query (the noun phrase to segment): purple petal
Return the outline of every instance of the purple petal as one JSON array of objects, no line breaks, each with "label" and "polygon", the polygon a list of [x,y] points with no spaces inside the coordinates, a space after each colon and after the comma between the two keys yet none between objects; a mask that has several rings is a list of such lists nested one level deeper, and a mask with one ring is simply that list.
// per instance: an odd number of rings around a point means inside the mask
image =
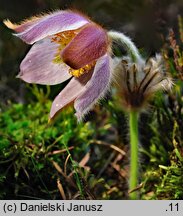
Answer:
[{"label": "purple petal", "polygon": [[57,49],[58,45],[50,41],[50,39],[44,39],[34,44],[26,56],[23,60],[20,66],[20,72],[18,76],[20,78],[25,81],[29,83],[33,83],[42,84],[52,85],[56,84],[61,83],[70,78],[71,76],[69,73],[69,68],[66,64],[62,63],[53,63],[53,60],[57,52]]},{"label": "purple petal", "polygon": [[88,81],[91,77],[92,73],[91,72],[87,72],[89,73],[85,74],[78,78],[73,77],[66,87],[60,92],[54,100],[52,104],[51,110],[50,113],[50,119],[52,119],[57,113],[59,111],[64,107],[71,103],[72,102],[85,90],[85,86]]},{"label": "purple petal", "polygon": [[64,62],[74,69],[78,69],[92,62],[102,56],[107,52],[109,42],[108,39],[106,31],[104,30],[99,26],[93,23],[86,25],[62,51],[61,56]]},{"label": "purple petal", "polygon": [[14,30],[16,32],[22,32],[26,30],[32,26],[32,25],[37,23],[38,21],[39,23],[40,17],[32,17],[31,19],[24,21],[19,25],[17,24],[12,23],[10,20],[4,20],[3,23],[10,29]]},{"label": "purple petal", "polygon": [[32,25],[28,25],[28,28],[24,31],[15,35],[22,39],[24,41],[29,44],[31,44],[48,36],[50,36],[60,32],[77,29],[81,27],[90,22],[87,18],[77,13],[70,11],[60,11],[47,15],[43,16],[39,19],[35,21]]},{"label": "purple petal", "polygon": [[88,112],[99,99],[105,95],[109,87],[110,80],[111,76],[110,65],[110,58],[108,54],[107,54],[103,56],[97,61],[92,77],[85,87],[86,89],[75,101],[74,106],[77,112],[76,113],[78,120],[81,120],[84,115]]}]

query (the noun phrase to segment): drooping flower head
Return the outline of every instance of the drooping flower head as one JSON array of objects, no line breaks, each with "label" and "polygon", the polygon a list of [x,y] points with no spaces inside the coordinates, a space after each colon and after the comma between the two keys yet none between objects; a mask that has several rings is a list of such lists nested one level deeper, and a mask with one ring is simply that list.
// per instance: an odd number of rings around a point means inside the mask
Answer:
[{"label": "drooping flower head", "polygon": [[50,117],[51,119],[65,106],[73,102],[76,111],[76,115],[79,120],[85,115],[100,98],[104,96],[108,89],[111,78],[111,72],[110,41],[106,31],[100,26],[92,21],[87,17],[77,12],[66,10],[68,11],[58,11],[53,13],[31,18],[18,25],[12,23],[8,20],[4,21],[5,25],[16,32],[15,36],[18,37],[28,44],[34,44],[20,65],[20,72],[18,77],[29,83],[33,83],[51,85],[58,84],[70,79],[69,83],[67,85],[58,95],[53,102],[50,113]]}]

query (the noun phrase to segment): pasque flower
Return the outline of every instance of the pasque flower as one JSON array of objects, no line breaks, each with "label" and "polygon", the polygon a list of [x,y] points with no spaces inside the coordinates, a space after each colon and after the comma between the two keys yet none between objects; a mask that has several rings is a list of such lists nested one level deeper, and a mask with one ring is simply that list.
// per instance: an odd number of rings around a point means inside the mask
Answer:
[{"label": "pasque flower", "polygon": [[[143,106],[154,94],[158,90],[170,88],[172,84],[171,79],[166,76],[163,69],[161,56],[157,56],[146,62],[141,56],[138,50],[131,40],[122,33],[111,31],[107,32],[100,26],[92,21],[87,17],[77,12],[68,10],[66,11],[58,11],[53,13],[31,18],[18,25],[13,24],[8,20],[4,22],[6,26],[15,31],[15,35],[27,43],[33,45],[28,53],[21,63],[18,77],[29,83],[34,83],[51,85],[58,84],[70,79],[66,86],[53,101],[50,113],[51,120],[63,107],[71,103],[74,103],[77,119],[81,120],[85,114],[89,111],[98,100],[105,95],[108,89],[114,73],[118,86],[123,105],[129,113],[130,142],[131,148],[130,175],[130,182],[129,187],[131,192],[130,199],[138,199],[136,191],[138,184],[138,116]],[[111,58],[111,45],[113,40],[123,45],[126,49],[128,56],[119,59]]]},{"label": "pasque flower", "polygon": [[64,11],[61,10],[56,12],[39,16],[33,17],[17,25],[12,23],[8,20],[4,21],[5,25],[16,32],[15,35],[28,44],[34,44],[20,65],[20,71],[18,77],[29,83],[33,83],[51,85],[58,84],[70,79],[69,83],[66,86],[53,101],[50,113],[50,117],[51,119],[65,106],[73,102],[76,111],[76,115],[79,120],[85,115],[100,98],[104,96],[108,89],[111,78],[110,40],[105,30],[100,26],[92,21],[87,17],[79,13],[68,10]]},{"label": "pasque flower", "polygon": [[165,73],[164,67],[163,60],[161,56],[157,54],[153,59],[153,57],[146,61],[136,62],[132,62],[129,57],[120,59],[118,58],[115,59],[115,71],[118,78],[117,82],[119,86],[118,90],[123,107],[128,111],[136,111],[138,112],[144,109],[144,108],[148,103],[149,99],[151,99],[157,91],[162,90],[170,90],[173,83],[171,78]]},{"label": "pasque flower", "polygon": [[172,81],[170,77],[165,73],[163,66],[163,62],[161,56],[159,55],[146,61],[141,58],[137,58],[138,54],[134,60],[135,55],[133,53],[130,57],[114,59],[115,63],[114,71],[116,72],[117,79],[116,81],[118,85],[118,90],[123,107],[127,111],[129,118],[129,123],[130,145],[130,157],[131,155],[130,164],[130,169],[129,192],[129,198],[137,200],[139,194],[137,190],[139,182],[138,180],[139,176],[138,165],[139,167],[138,154],[139,143],[138,126],[138,117],[140,113],[148,103],[147,103],[154,95],[157,91],[165,89],[165,90],[169,90],[172,85]]}]

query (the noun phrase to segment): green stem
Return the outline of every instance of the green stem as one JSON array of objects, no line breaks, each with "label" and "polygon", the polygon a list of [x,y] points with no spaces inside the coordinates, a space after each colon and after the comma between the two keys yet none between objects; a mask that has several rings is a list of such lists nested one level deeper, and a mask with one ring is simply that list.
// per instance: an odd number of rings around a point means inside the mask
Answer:
[{"label": "green stem", "polygon": [[76,180],[76,183],[78,188],[80,192],[81,198],[84,199],[84,195],[82,186],[80,180],[79,176],[77,172],[77,166],[72,157],[68,147],[67,144],[64,143],[64,145],[68,154],[69,156],[70,154],[70,160],[71,162],[73,167]]},{"label": "green stem", "polygon": [[139,197],[138,196],[137,191],[133,191],[137,186],[138,184],[138,112],[132,111],[131,111],[129,115],[130,115],[129,125],[130,129],[130,138],[131,152],[130,169],[130,183],[129,187],[130,191],[132,191],[129,196],[130,196],[130,199],[135,200]]},{"label": "green stem", "polygon": [[119,32],[113,31],[108,31],[108,35],[112,40],[119,41],[126,50],[129,56],[133,61],[134,62],[138,62],[140,63],[144,61],[141,56],[138,49],[137,48],[130,38],[128,37],[124,34]]}]

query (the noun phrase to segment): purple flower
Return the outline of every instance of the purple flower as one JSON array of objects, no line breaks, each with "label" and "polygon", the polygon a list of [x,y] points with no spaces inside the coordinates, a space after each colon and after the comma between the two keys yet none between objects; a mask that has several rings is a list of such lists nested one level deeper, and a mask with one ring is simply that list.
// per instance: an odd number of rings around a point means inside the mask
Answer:
[{"label": "purple flower", "polygon": [[77,12],[67,11],[58,11],[53,13],[31,18],[18,25],[13,24],[8,20],[4,22],[6,26],[15,31],[15,35],[28,44],[34,44],[20,65],[20,72],[18,77],[27,82],[40,84],[53,85],[63,82],[71,78],[67,85],[57,96],[53,102],[50,113],[51,120],[62,108],[73,102],[78,120],[81,120],[85,114],[89,111],[98,100],[105,95],[108,89],[111,78],[111,71],[110,42],[106,31],[87,17]]}]

